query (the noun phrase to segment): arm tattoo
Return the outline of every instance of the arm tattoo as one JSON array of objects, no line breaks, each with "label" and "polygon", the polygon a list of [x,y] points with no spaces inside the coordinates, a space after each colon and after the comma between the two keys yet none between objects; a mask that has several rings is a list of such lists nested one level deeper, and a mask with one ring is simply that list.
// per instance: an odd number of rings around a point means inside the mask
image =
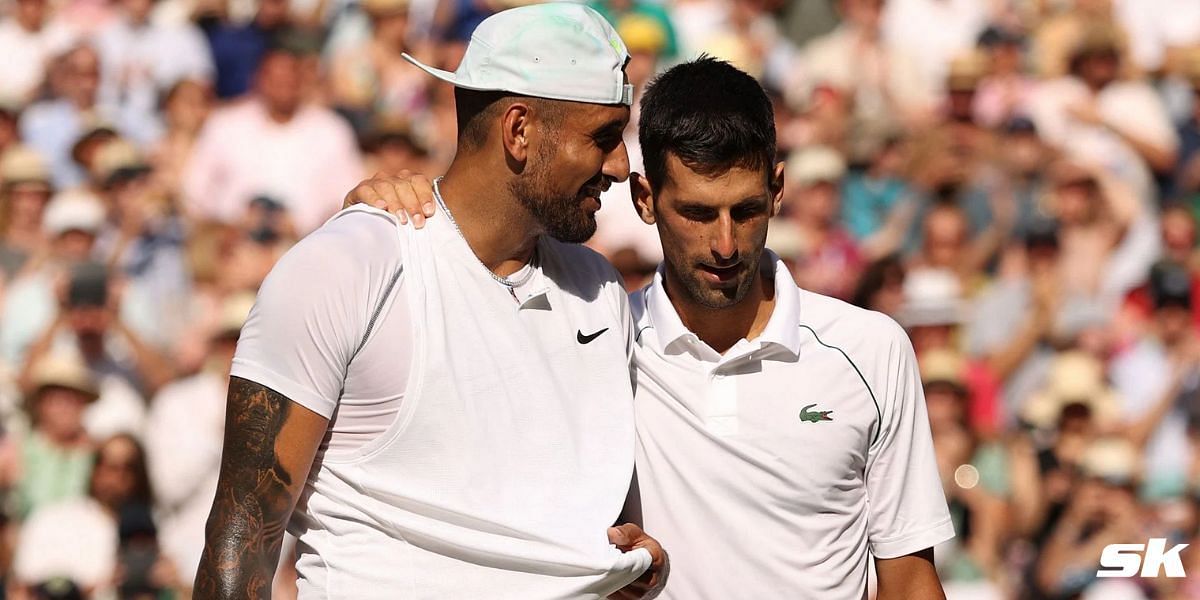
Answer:
[{"label": "arm tattoo", "polygon": [[267,387],[231,376],[224,448],[218,488],[206,529],[206,543],[199,568],[194,592],[197,599],[240,598],[269,598],[273,576],[276,570],[286,522],[294,501],[289,490],[293,480],[281,464],[275,450],[275,441],[289,413],[290,400]]}]

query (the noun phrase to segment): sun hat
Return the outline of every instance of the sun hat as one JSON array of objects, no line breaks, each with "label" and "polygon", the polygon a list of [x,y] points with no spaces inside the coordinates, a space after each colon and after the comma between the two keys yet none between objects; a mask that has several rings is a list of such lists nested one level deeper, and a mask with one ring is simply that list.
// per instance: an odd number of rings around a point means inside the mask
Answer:
[{"label": "sun hat", "polygon": [[600,104],[632,104],[633,88],[626,80],[624,68],[630,57],[627,48],[612,26],[597,12],[585,6],[567,3],[547,3],[519,7],[499,12],[484,20],[474,31],[459,67],[453,72],[432,68],[406,53],[402,56],[411,63],[437,78],[461,88],[480,91],[501,91],[541,98]]}]

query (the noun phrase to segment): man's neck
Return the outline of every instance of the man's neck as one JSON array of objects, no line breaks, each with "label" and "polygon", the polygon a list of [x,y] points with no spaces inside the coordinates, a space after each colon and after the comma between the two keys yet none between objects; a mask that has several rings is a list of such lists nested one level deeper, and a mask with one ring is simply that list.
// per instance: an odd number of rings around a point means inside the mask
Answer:
[{"label": "man's neck", "polygon": [[707,307],[689,298],[683,293],[672,292],[683,288],[668,266],[665,281],[667,294],[684,326],[717,352],[723,354],[741,339],[752,340],[758,337],[765,329],[776,303],[772,261],[765,254],[760,261],[760,267],[751,290],[742,301],[732,306],[716,309]]},{"label": "man's neck", "polygon": [[488,169],[479,169],[477,164],[464,165],[464,161],[455,160],[438,186],[439,192],[460,232],[478,259],[489,269],[501,276],[508,276],[522,269],[531,259],[540,231],[516,198],[511,195],[507,186],[483,175]]}]

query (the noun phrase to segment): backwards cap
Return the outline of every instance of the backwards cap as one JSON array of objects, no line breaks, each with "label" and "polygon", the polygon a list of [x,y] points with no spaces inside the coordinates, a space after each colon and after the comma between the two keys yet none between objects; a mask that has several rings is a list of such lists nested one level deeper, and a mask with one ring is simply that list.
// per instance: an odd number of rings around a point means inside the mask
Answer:
[{"label": "backwards cap", "polygon": [[623,70],[630,56],[625,45],[611,25],[598,12],[581,5],[556,2],[519,7],[500,12],[484,20],[473,33],[460,66],[453,73],[425,65],[408,54],[403,55],[405,59],[435,77],[461,88],[480,91],[501,91],[541,98],[600,104],[632,104],[633,88],[627,83]]}]

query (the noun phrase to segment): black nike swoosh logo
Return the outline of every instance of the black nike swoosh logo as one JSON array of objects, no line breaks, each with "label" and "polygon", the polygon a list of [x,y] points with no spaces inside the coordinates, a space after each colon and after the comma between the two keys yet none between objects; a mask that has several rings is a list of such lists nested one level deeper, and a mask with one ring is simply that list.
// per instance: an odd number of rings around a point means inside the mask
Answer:
[{"label": "black nike swoosh logo", "polygon": [[581,344],[587,344],[594,340],[602,334],[608,330],[608,328],[604,328],[590,335],[585,335],[580,329],[577,333],[577,341]]}]

